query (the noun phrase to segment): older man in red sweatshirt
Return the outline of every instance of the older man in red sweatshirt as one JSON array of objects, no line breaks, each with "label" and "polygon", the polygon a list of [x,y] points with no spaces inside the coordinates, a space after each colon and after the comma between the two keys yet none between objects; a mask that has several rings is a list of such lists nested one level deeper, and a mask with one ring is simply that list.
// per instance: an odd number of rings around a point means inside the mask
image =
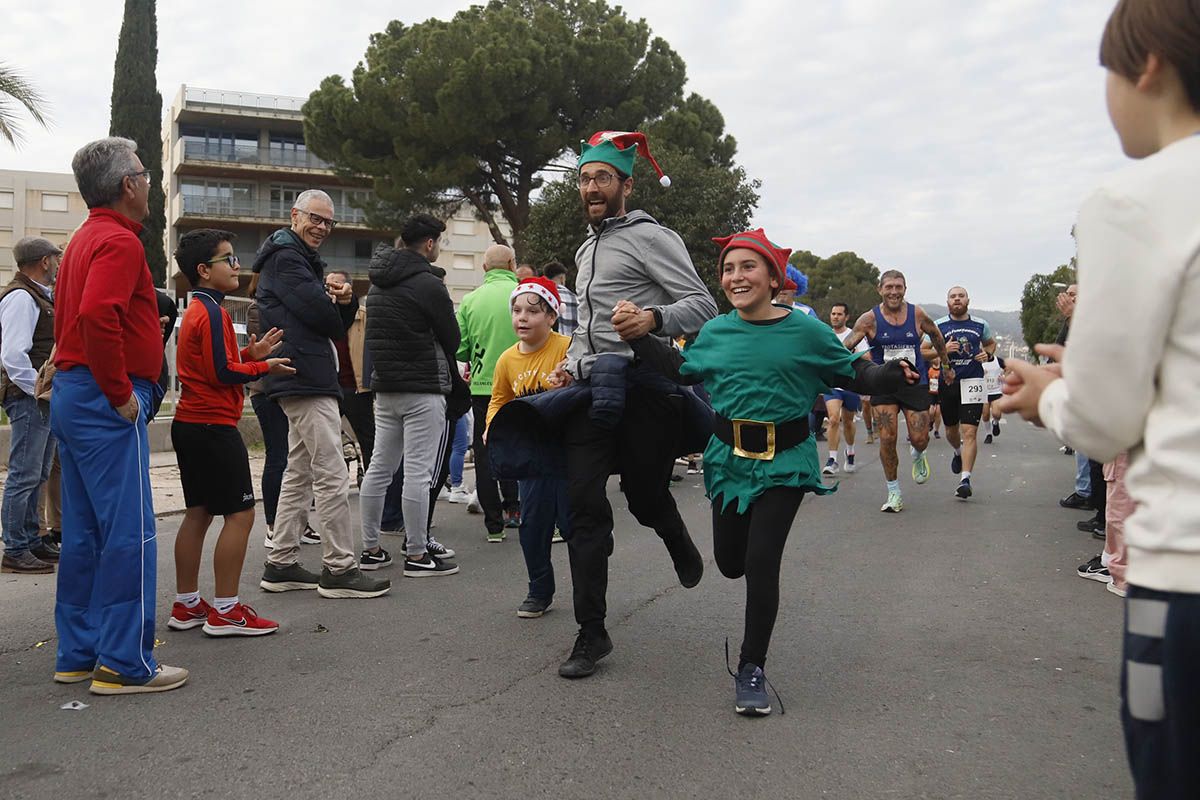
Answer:
[{"label": "older man in red sweatshirt", "polygon": [[148,470],[147,423],[152,412],[163,355],[157,300],[139,233],[147,211],[151,174],[136,155],[136,144],[129,139],[107,138],[87,144],[74,155],[71,168],[90,215],[71,240],[60,268],[56,292],[55,336],[58,345],[51,408],[52,429],[60,444],[63,505],[63,537],[55,615],[58,638],[55,680],[65,684],[91,679],[91,691],[102,695],[167,691],[185,683],[187,670],[157,664],[153,653],[155,620],[156,532]]}]

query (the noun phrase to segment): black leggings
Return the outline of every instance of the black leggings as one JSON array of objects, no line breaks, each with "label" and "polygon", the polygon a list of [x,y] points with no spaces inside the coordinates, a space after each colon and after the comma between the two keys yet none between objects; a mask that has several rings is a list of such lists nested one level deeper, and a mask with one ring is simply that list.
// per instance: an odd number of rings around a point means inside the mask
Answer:
[{"label": "black leggings", "polygon": [[745,514],[738,514],[736,500],[722,512],[723,497],[719,495],[713,500],[713,529],[715,561],[722,574],[731,579],[746,577],[745,627],[738,668],[749,662],[763,668],[777,614],[779,602],[779,578],[782,555],[790,529],[805,491],[794,487],[773,487],[763,492],[748,508]]}]

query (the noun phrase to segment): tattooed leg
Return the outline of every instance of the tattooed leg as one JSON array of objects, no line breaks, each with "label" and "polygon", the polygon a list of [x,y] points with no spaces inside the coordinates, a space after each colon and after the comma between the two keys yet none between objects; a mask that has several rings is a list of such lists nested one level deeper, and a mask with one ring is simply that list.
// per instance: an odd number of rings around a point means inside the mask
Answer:
[{"label": "tattooed leg", "polygon": [[898,459],[896,446],[897,440],[898,406],[894,405],[873,406],[875,421],[875,432],[879,436],[880,446],[880,459],[886,479],[891,482],[897,479]]},{"label": "tattooed leg", "polygon": [[927,448],[929,440],[929,414],[927,410],[918,412],[905,409],[904,413],[910,442],[913,448],[919,452],[923,452]]}]

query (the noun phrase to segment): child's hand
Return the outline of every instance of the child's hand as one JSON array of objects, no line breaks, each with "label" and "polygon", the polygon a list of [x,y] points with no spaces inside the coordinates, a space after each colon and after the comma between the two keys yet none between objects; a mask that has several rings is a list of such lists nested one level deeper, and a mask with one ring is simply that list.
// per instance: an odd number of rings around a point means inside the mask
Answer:
[{"label": "child's hand", "polygon": [[257,361],[265,359],[268,355],[279,347],[283,338],[283,331],[278,328],[272,328],[263,336],[262,340],[257,340],[256,336],[251,335],[246,349],[249,360]]},{"label": "child's hand", "polygon": [[270,358],[265,360],[269,367],[268,374],[278,376],[293,375],[298,371],[290,365],[291,358]]},{"label": "child's hand", "polygon": [[554,388],[562,388],[570,385],[574,379],[566,369],[567,361],[564,359],[555,369],[554,371],[547,376],[547,383]]}]

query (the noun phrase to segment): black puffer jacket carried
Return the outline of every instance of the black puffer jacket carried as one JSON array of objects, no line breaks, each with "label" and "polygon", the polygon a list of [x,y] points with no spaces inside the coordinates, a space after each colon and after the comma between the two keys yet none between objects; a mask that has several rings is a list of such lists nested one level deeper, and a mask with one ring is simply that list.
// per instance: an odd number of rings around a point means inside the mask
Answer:
[{"label": "black puffer jacket carried", "polygon": [[353,322],[359,305],[356,297],[344,305],[332,303],[324,287],[324,263],[320,256],[289,229],[281,229],[270,236],[260,248],[252,268],[260,277],[255,296],[258,308],[260,330],[266,331],[276,326],[284,331],[282,345],[272,356],[289,358],[297,374],[281,376],[268,375],[263,380],[264,392],[273,399],[298,396],[324,396],[341,397],[333,340],[344,338],[346,331]]},{"label": "black puffer jacket carried", "polygon": [[400,392],[450,394],[453,385],[454,357],[460,342],[460,334],[449,293],[428,260],[412,250],[379,247],[373,256],[369,271],[371,286],[367,298],[366,344],[373,360],[372,389],[377,392]]}]

